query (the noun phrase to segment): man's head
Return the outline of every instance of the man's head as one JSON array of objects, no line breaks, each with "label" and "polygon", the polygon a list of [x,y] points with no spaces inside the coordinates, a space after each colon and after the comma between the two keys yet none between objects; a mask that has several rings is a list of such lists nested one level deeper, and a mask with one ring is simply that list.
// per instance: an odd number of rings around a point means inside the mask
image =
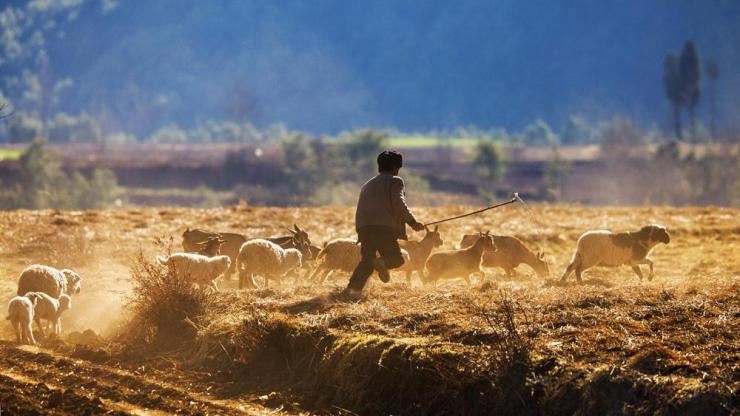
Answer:
[{"label": "man's head", "polygon": [[397,175],[399,170],[403,165],[403,160],[402,156],[399,152],[391,150],[386,150],[379,154],[377,158],[378,168],[378,172],[385,172]]}]

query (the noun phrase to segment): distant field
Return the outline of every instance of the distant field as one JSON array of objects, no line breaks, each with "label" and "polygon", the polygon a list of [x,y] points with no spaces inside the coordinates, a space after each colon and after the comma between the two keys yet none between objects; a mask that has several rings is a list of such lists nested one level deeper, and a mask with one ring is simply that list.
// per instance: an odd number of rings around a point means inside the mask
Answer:
[{"label": "distant field", "polygon": [[22,150],[16,149],[0,149],[0,160],[15,160],[19,159],[22,153]]},{"label": "distant field", "polygon": [[476,145],[479,140],[474,138],[465,138],[443,139],[427,136],[401,136],[388,139],[389,146],[403,148],[425,148],[434,147],[442,145],[447,145],[455,147],[471,147]]}]

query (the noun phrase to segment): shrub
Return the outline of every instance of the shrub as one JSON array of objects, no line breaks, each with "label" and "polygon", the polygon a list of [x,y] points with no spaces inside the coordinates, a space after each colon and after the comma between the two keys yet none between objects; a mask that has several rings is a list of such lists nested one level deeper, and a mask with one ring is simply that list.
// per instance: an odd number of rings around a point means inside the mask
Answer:
[{"label": "shrub", "polygon": [[[131,319],[120,334],[123,341],[128,344],[138,344],[142,347],[169,349],[176,347],[186,341],[192,341],[197,336],[197,320],[205,314],[211,301],[208,294],[191,283],[175,277],[167,267],[146,258],[143,251],[139,251],[130,269],[132,291],[128,304],[132,314]],[[167,241],[159,239],[160,245],[166,247],[166,251],[169,255],[172,240]]]}]

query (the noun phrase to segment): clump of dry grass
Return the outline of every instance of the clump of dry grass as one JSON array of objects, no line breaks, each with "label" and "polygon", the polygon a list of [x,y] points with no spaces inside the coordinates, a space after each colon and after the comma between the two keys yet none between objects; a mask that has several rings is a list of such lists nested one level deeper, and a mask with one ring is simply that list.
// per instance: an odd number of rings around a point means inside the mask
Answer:
[{"label": "clump of dry grass", "polygon": [[206,314],[212,301],[211,297],[204,291],[183,279],[179,279],[164,266],[150,260],[140,251],[135,258],[130,271],[132,291],[128,301],[130,320],[124,327],[120,334],[125,343],[137,348],[169,349],[180,346],[185,342],[195,339],[200,318]]}]

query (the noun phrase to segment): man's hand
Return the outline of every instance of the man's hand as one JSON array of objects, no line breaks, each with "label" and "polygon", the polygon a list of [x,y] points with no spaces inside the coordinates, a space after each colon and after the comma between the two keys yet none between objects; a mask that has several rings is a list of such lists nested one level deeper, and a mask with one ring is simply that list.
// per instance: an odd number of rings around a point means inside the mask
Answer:
[{"label": "man's hand", "polygon": [[415,222],[415,223],[410,224],[411,228],[416,231],[421,231],[425,229],[425,225],[419,222]]}]

